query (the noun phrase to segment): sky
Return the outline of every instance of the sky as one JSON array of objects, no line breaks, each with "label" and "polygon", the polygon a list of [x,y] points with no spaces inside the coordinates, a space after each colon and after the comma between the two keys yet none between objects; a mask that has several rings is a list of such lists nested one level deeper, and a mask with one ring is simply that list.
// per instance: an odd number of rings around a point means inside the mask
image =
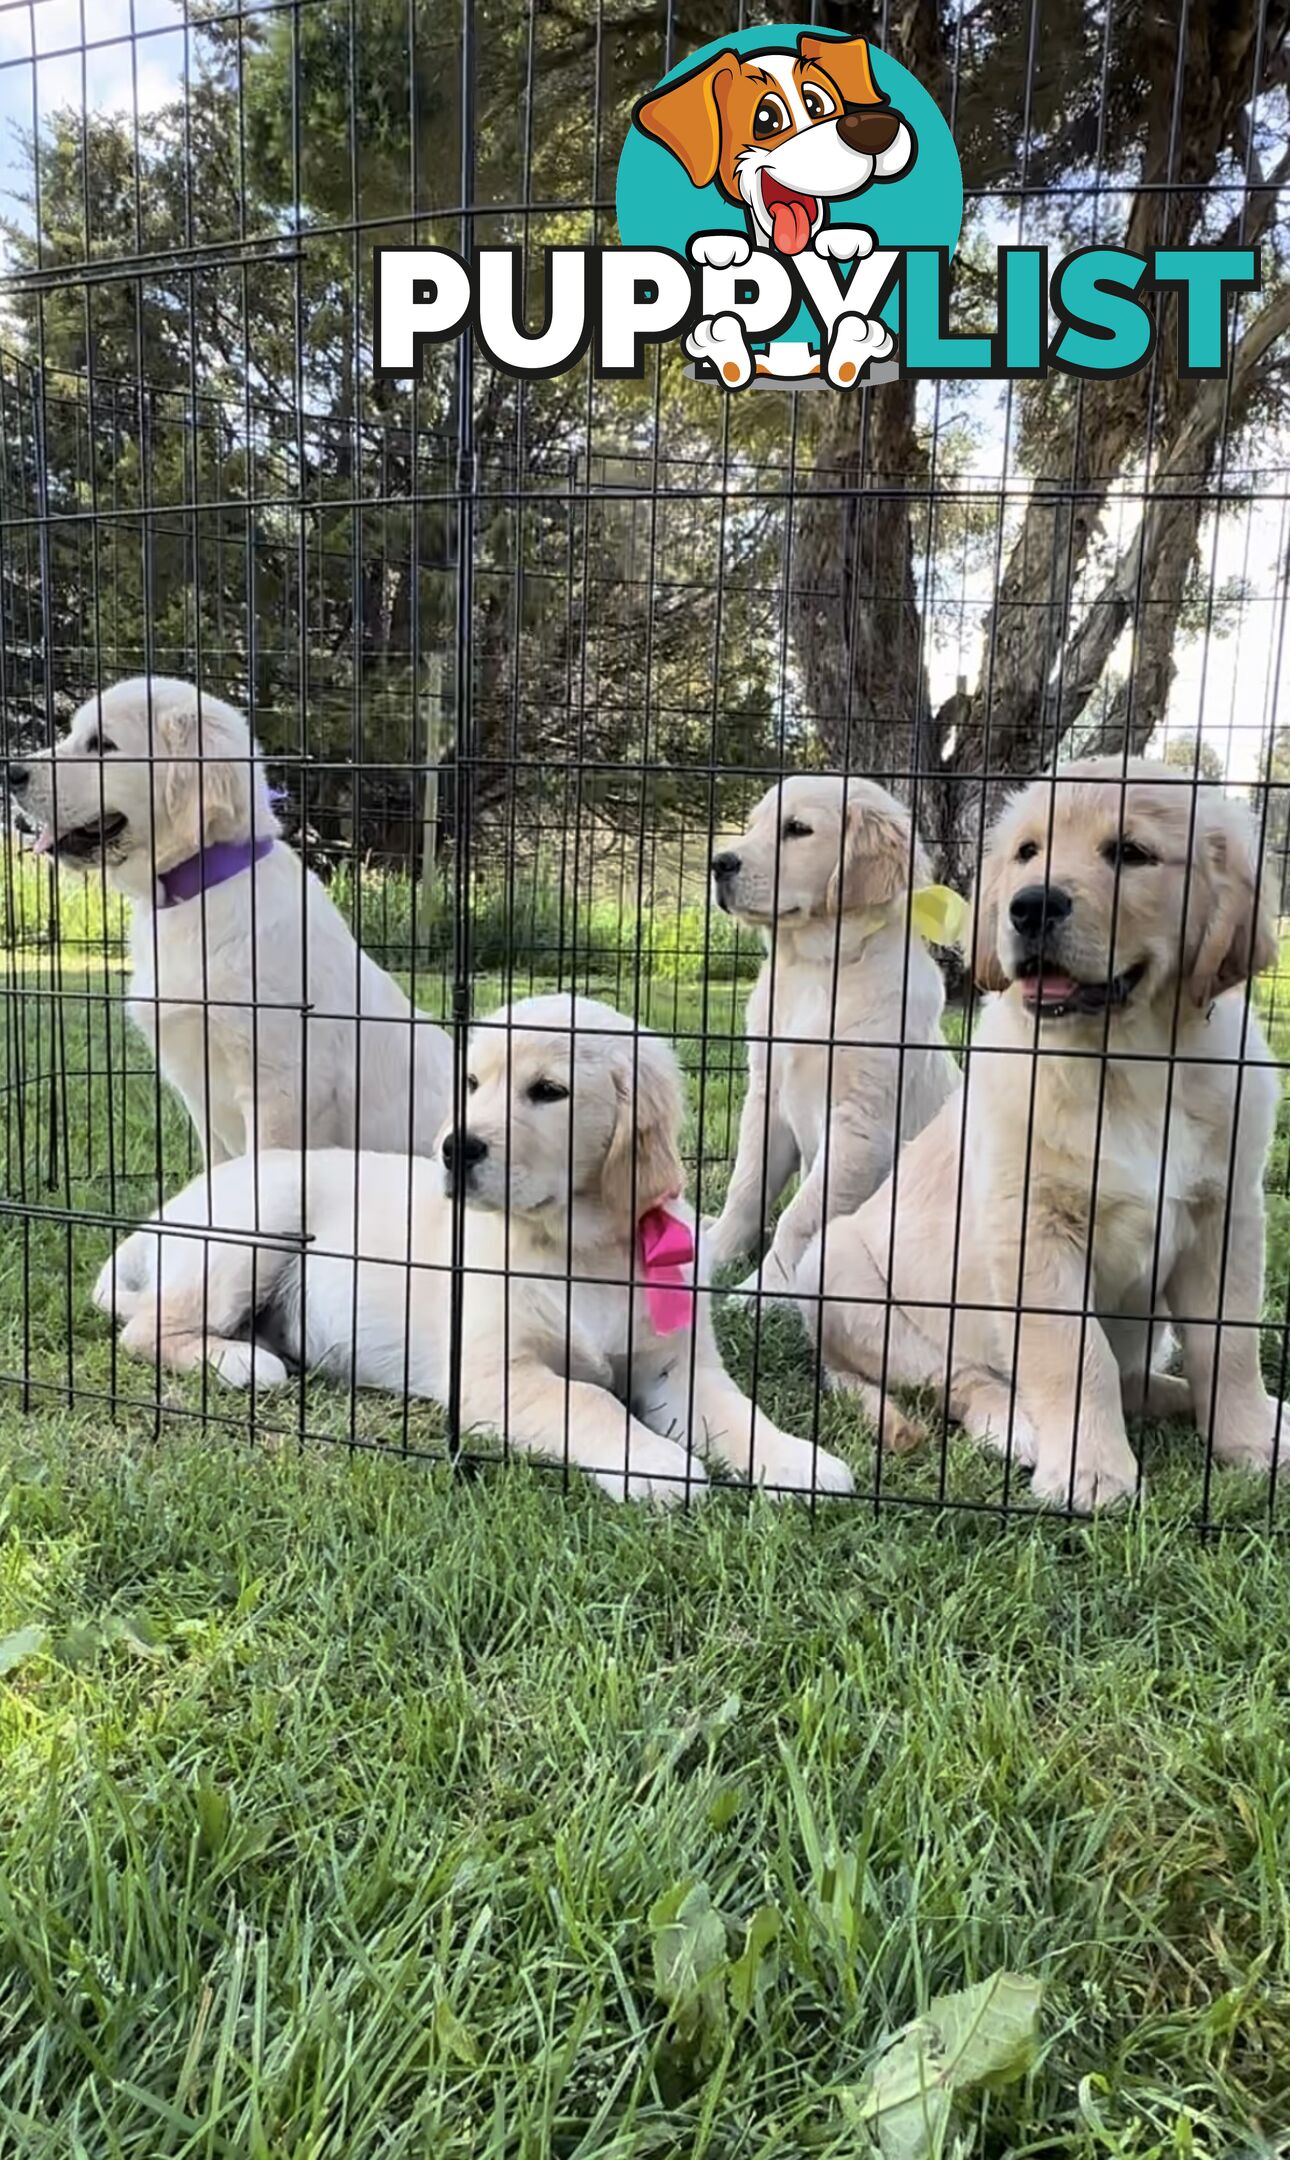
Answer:
[{"label": "sky", "polygon": [[[1176,674],[1166,720],[1152,748],[1201,735],[1220,757],[1231,781],[1246,785],[1259,777],[1267,736],[1290,725],[1290,629],[1286,572],[1290,557],[1290,428],[1289,424],[1258,446],[1269,464],[1254,479],[1249,499],[1203,522],[1199,540],[1202,580],[1219,592],[1238,584],[1247,595],[1240,605],[1216,611],[1210,628],[1179,639],[1175,648]],[[1026,481],[1008,444],[1015,435],[1015,413],[1009,421],[1006,390],[999,386],[942,385],[940,411],[970,415],[978,434],[970,477],[981,488],[1008,487],[1013,518],[1020,518]],[[964,585],[961,624],[928,655],[933,704],[952,694],[961,675],[974,687],[984,654],[981,631],[994,585],[992,552]],[[1111,502],[1104,523],[1105,540],[1118,556],[1132,544],[1138,519],[1131,497],[1122,507]],[[1126,630],[1111,658],[1110,671],[1128,676],[1133,634]],[[1225,474],[1230,489],[1247,481],[1246,467]]]},{"label": "sky", "polygon": [[[1258,774],[1260,749],[1270,729],[1290,724],[1290,635],[1286,635],[1286,565],[1290,544],[1290,429],[1289,425],[1260,448],[1270,467],[1261,484],[1266,498],[1206,527],[1201,539],[1206,573],[1219,584],[1242,577],[1252,591],[1229,636],[1184,638],[1166,727],[1169,735],[1195,734],[1198,722],[1235,781],[1248,781]],[[30,159],[18,136],[61,105],[144,115],[182,92],[186,61],[182,11],[172,0],[0,0],[0,215],[21,218],[20,198],[31,191]],[[958,646],[944,646],[930,656],[936,696],[948,694],[961,672],[974,681],[981,651],[977,625],[989,596],[988,567],[966,589],[965,632]],[[1007,470],[1004,393],[953,385],[955,408],[972,407],[980,427],[974,465],[985,476]],[[1027,237],[1002,217],[990,222],[994,238],[1007,241]],[[1128,660],[1128,638],[1115,658],[1123,670]],[[0,278],[6,265],[0,239]]]},{"label": "sky", "polygon": [[[30,160],[15,131],[31,132],[34,112],[43,116],[63,106],[96,110],[146,113],[165,103],[181,87],[185,63],[182,13],[168,0],[79,0],[0,0],[0,208],[7,217],[20,215],[16,198],[31,191]],[[138,33],[137,51],[132,59],[131,29]]]}]

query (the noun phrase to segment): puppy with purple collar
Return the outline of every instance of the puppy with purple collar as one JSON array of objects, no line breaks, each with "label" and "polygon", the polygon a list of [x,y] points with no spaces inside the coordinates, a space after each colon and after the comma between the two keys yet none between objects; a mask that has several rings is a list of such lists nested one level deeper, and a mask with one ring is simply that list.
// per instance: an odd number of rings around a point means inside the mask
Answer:
[{"label": "puppy with purple collar", "polygon": [[130,1017],[150,1043],[163,1077],[181,1097],[198,1132],[208,1166],[267,1147],[339,1146],[428,1153],[451,1105],[451,1051],[444,1032],[415,1011],[397,984],[360,949],[321,884],[282,839],[257,747],[241,713],[189,683],[156,676],[124,681],[85,702],[54,749],[9,768],[8,787],[21,825],[34,833],[34,851],[84,875],[95,875],[130,901]]}]

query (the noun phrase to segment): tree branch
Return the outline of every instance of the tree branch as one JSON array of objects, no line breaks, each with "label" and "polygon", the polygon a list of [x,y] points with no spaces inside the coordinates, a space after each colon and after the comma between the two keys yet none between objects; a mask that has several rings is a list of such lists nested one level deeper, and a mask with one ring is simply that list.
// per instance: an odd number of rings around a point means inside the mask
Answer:
[{"label": "tree branch", "polygon": [[[1096,688],[1118,638],[1140,604],[1140,597],[1159,579],[1162,562],[1170,552],[1189,560],[1190,548],[1181,548],[1180,533],[1190,529],[1194,545],[1217,439],[1226,421],[1251,389],[1262,357],[1290,326],[1290,289],[1288,285],[1252,322],[1236,346],[1229,379],[1204,383],[1178,436],[1148,482],[1154,492],[1132,542],[1126,547],[1061,658],[1059,690],[1064,728],[1076,721]],[[1185,492],[1167,493],[1171,482],[1187,482]],[[1154,714],[1146,731],[1149,736],[1160,715]]]}]

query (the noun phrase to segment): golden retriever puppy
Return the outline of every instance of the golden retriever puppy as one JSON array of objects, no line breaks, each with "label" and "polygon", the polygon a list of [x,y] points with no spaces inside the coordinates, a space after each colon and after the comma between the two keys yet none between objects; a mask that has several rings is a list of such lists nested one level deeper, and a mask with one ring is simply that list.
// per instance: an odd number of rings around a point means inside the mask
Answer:
[{"label": "golden retriever puppy", "polygon": [[211,1166],[262,1147],[308,1144],[423,1152],[432,1145],[451,1102],[451,1051],[445,1032],[417,1013],[391,978],[359,948],[321,884],[281,839],[257,749],[241,713],[190,684],[154,676],[121,682],[83,705],[55,749],[9,771],[9,786],[25,823],[36,828],[36,849],[84,872],[97,871],[131,902],[129,1015],[148,1040],[166,1080],[182,1097]]},{"label": "golden retriever puppy", "polygon": [[797,776],[780,781],[764,795],[745,834],[711,859],[714,896],[721,909],[764,931],[769,952],[747,1007],[748,1077],[734,1167],[724,1206],[702,1237],[705,1269],[709,1272],[754,1250],[763,1239],[766,1217],[795,1173],[802,1183],[780,1217],[766,1260],[740,1287],[741,1294],[791,1292],[799,1261],[825,1219],[852,1211],[882,1183],[901,1144],[920,1131],[955,1088],[959,1074],[939,1032],[944,995],[941,971],[907,920],[910,891],[927,880],[926,863],[906,809],[876,783],[856,777]]},{"label": "golden retriever puppy", "polygon": [[853,1480],[842,1462],[781,1430],[738,1389],[722,1365],[707,1304],[693,1289],[693,1215],[681,1198],[682,1079],[671,1047],[602,1003],[552,994],[525,1001],[477,1026],[471,1038],[467,1123],[443,1135],[436,1162],[339,1151],[261,1154],[199,1177],[121,1247],[100,1273],[94,1300],[124,1324],[124,1348],[179,1371],[210,1363],[228,1383],[266,1388],[286,1380],[282,1357],[255,1333],[265,1330],[292,1360],[341,1382],[448,1401],[454,1192],[464,1203],[461,1411],[463,1427],[500,1431],[510,1445],[582,1466],[614,1495],[673,1501],[706,1485],[700,1450],[778,1492],[849,1492]]},{"label": "golden retriever puppy", "polygon": [[[964,1087],[900,1158],[892,1180],[859,1211],[833,1224],[804,1261],[798,1282],[830,1376],[864,1396],[890,1442],[909,1438],[908,1424],[880,1392],[889,1383],[929,1384],[945,1395],[951,1416],[1031,1468],[1037,1496],[1085,1510],[1133,1491],[1140,1473],[1126,1435],[1125,1411],[1192,1419],[1220,1462],[1267,1470],[1277,1450],[1283,1408],[1264,1389],[1258,1356],[1264,1265],[1263,1174],[1278,1105],[1279,1081],[1245,984],[1276,955],[1260,898],[1256,838],[1248,810],[1212,786],[1197,787],[1149,761],[1073,763],[1015,798],[992,830],[977,897],[975,963],[988,998],[968,1058]],[[1154,1369],[1171,1322],[1181,1347],[1183,1378]]]}]

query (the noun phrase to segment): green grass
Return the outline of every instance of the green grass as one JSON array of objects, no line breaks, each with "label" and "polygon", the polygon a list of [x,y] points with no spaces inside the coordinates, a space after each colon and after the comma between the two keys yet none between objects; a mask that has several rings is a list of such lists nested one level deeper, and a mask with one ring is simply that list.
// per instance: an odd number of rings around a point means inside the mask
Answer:
[{"label": "green grass", "polygon": [[[517,862],[501,874],[485,863],[471,885],[471,955],[473,968],[483,974],[507,970],[516,984],[549,974],[559,963],[616,980],[640,971],[694,984],[703,981],[752,983],[762,962],[762,938],[694,897],[695,877],[660,855],[640,891],[635,868],[620,855],[616,864],[574,858],[564,869],[554,848],[544,865]],[[327,890],[357,935],[392,971],[405,973],[414,966],[425,981],[444,976],[453,954],[452,893],[446,882],[427,890],[405,874],[341,863],[330,870]],[[60,940],[66,952],[123,945],[129,925],[126,902],[94,877],[53,882],[49,865],[6,846],[0,834],[0,948],[36,949]]]},{"label": "green grass", "polygon": [[[0,1629],[47,1631],[0,1686],[4,1855],[0,1865],[0,2152],[43,2156],[462,2156],[850,2156],[864,2150],[843,2109],[881,2037],[934,1993],[1010,1965],[1045,1979],[1042,2054],[1026,2082],[968,2117],[981,2154],[1219,2155],[1272,2150],[1290,2116],[1288,1597],[1283,1555],[1257,1535],[1207,1545],[1153,1513],[1063,1535],[977,1523],[880,1520],[844,1507],[820,1517],[722,1502],[676,1520],[623,1513],[521,1466],[474,1483],[379,1460],[224,1446],[170,1431],[155,1444],[86,1416],[5,1429]],[[651,1909],[670,1885],[705,1882],[738,1950],[748,1917],[770,1904],[781,1926],[756,2005],[707,2055],[680,2040],[653,1988]]]},{"label": "green grass", "polygon": [[[616,1509],[576,1480],[520,1463],[474,1475],[298,1437],[439,1449],[436,1414],[312,1385],[248,1427],[245,1405],[177,1383],[122,1362],[85,1294],[111,1233],[65,1211],[143,1212],[187,1167],[185,1122],[166,1108],[120,1021],[118,975],[51,949],[26,968],[9,1010],[5,1191],[50,1214],[0,1221],[0,1370],[0,1462],[0,2160],[394,2160],[812,2160],[867,2151],[845,2105],[882,2038],[933,1996],[1009,1966],[1044,1978],[1041,2055],[1024,2083],[969,2107],[961,2126],[974,2155],[1230,2156],[1281,2151],[1290,2119],[1290,1576],[1258,1486],[1218,1475],[1209,1502],[1223,1533],[1201,1538],[1199,1445],[1187,1435],[1139,1432],[1151,1489],[1140,1514],[1087,1527],[998,1521],[1002,1466],[960,1443],[881,1468],[883,1490],[913,1502],[964,1501],[983,1510],[780,1509],[727,1492],[678,1519]],[[642,1015],[682,1037],[706,1201],[719,1197],[737,1113],[741,987],[655,978]],[[715,1975],[704,2021],[657,1996],[651,1910],[682,1881],[706,1884],[736,1958],[753,1914],[773,1907],[779,1928],[745,2015],[730,2014],[729,1975]],[[878,1470],[864,1423],[816,1388],[792,1322],[721,1319],[729,1362],[786,1425],[818,1429],[871,1490]],[[1287,1205],[1273,1195],[1270,1311],[1285,1299]],[[589,981],[621,997],[631,971]]]}]

